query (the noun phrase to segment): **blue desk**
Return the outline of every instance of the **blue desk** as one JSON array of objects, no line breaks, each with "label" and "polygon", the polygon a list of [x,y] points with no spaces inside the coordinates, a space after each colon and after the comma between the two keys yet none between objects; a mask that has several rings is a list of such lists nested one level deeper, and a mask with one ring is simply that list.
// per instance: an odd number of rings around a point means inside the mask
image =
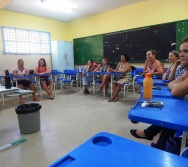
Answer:
[{"label": "blue desk", "polygon": [[0,84],[0,93],[2,97],[3,107],[4,105],[4,98],[5,94],[10,93],[14,93],[19,91],[20,89],[17,87],[11,87],[10,89],[6,89],[5,86],[1,86]]},{"label": "blue desk", "polygon": [[[162,80],[158,79],[153,79],[153,85],[158,86],[165,86],[167,83]],[[138,83],[136,84],[143,85],[143,82],[144,78],[142,77],[143,78],[138,77],[136,81]]]},{"label": "blue desk", "polygon": [[146,101],[141,97],[131,110],[129,111],[128,118],[135,121],[148,123],[164,127],[171,128],[177,130],[188,131],[188,101],[172,98],[173,99],[167,98],[157,97],[153,97],[152,100],[148,100],[150,101],[159,102],[163,102],[164,106],[160,109],[151,107],[141,108],[140,103],[144,101]]},{"label": "blue desk", "polygon": [[[152,89],[152,96],[155,97],[162,97],[171,98],[175,98],[171,95],[171,91],[167,88],[169,87],[164,86],[160,86],[161,90],[156,89]],[[143,89],[144,89],[142,85],[140,88],[140,93],[143,98]]]},{"label": "blue desk", "polygon": [[[98,72],[93,71],[91,72],[86,73],[93,76],[93,84],[94,82],[95,84],[95,77],[94,76],[97,75],[102,75],[107,74],[111,76],[111,98],[113,95],[113,88],[112,87],[114,76],[118,75],[118,76],[122,74],[122,72],[106,72],[96,71]],[[93,86],[93,94],[95,94],[95,85],[94,83]]]},{"label": "blue desk", "polygon": [[129,119],[134,121],[147,123],[156,125],[177,130],[186,131],[183,136],[182,145],[182,149],[185,147],[186,133],[188,130],[188,101],[181,100],[181,99],[172,98],[153,97],[153,99],[149,101],[159,102],[163,102],[164,105],[162,109],[156,108],[147,107],[145,108],[141,108],[140,103],[144,101],[146,101],[141,97],[135,105],[129,112],[128,117]]},{"label": "blue desk", "polygon": [[54,163],[49,166],[52,167],[127,167],[144,167],[148,166],[157,167],[186,167],[188,163],[188,159],[166,152],[159,150],[137,142],[118,136],[109,133],[101,132],[92,137],[84,143],[69,153],[64,156]]}]

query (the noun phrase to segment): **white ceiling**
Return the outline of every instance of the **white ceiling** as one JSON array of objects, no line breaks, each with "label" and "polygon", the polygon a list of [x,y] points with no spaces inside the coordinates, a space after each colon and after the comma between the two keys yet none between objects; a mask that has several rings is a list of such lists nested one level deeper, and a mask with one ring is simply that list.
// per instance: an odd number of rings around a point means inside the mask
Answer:
[{"label": "white ceiling", "polygon": [[133,4],[144,1],[146,0],[68,0],[73,3],[77,6],[73,11],[72,13],[59,12],[54,10],[50,10],[43,7],[41,0],[14,0],[8,4],[1,9],[5,10],[32,15],[47,18],[61,21],[65,22],[69,22],[75,20],[89,16],[105,12],[114,9]]}]

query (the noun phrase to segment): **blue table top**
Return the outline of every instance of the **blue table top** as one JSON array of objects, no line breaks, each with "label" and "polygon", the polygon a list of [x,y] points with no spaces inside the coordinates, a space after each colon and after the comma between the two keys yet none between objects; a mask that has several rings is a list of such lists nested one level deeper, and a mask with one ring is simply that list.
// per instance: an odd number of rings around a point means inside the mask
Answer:
[{"label": "blue table top", "polygon": [[173,129],[177,130],[188,131],[188,101],[185,101],[180,99],[170,98],[154,97],[149,101],[158,102],[163,102],[164,106],[160,109],[161,108],[157,108],[151,107],[141,108],[140,104],[145,100],[141,97],[131,110],[129,112],[128,117],[129,119],[134,121],[143,122],[156,125]]},{"label": "blue table top", "polygon": [[[156,85],[163,86],[167,84],[165,81],[158,79],[154,79],[153,77],[153,84]],[[136,84],[142,85],[143,83],[144,77],[139,78],[141,77],[137,78],[136,82],[138,83]]]},{"label": "blue table top", "polygon": [[148,166],[157,167],[185,167],[188,163],[188,159],[166,152],[151,147],[131,140],[112,134],[104,132],[101,132],[92,137],[84,143],[69,153],[64,156],[54,163],[49,166],[52,167],[126,167],[124,166],[133,167],[144,167]]},{"label": "blue table top", "polygon": [[[152,89],[152,96],[155,97],[155,96],[158,97],[163,97],[172,98],[176,98],[172,96],[171,93],[171,91],[167,88],[169,87],[163,86],[158,86],[162,89],[160,90],[156,89]],[[141,96],[143,96],[143,89],[144,89],[142,85],[140,88],[141,91],[140,92]]]},{"label": "blue table top", "polygon": [[123,73],[121,72],[108,72],[96,71],[93,71],[89,72],[86,73],[90,74],[99,74],[103,75],[103,74],[116,75],[121,75]]},{"label": "blue table top", "polygon": [[54,75],[62,74],[64,72],[58,71],[52,71],[50,72],[53,76]]},{"label": "blue table top", "polygon": [[30,75],[25,75],[13,76],[14,79],[24,79],[31,78],[35,77],[35,74],[28,74]]}]

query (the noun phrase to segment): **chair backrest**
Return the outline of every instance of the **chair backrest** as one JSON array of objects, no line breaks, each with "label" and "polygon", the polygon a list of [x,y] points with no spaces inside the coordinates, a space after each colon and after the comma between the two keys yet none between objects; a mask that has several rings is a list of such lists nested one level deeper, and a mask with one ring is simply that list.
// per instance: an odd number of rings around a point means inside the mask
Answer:
[{"label": "chair backrest", "polygon": [[142,74],[143,72],[143,68],[136,68],[135,71],[135,75]]},{"label": "chair backrest", "polygon": [[187,147],[181,151],[180,156],[185,157],[183,158],[188,158],[188,147]]}]

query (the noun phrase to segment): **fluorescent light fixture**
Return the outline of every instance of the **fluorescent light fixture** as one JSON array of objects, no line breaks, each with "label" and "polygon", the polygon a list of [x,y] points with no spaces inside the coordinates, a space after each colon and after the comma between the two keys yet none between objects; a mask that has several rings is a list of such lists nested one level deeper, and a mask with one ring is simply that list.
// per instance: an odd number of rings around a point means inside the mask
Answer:
[{"label": "fluorescent light fixture", "polygon": [[42,1],[44,7],[49,9],[52,10],[56,11],[61,12],[71,13],[76,6],[68,0],[41,0],[41,3]]}]

